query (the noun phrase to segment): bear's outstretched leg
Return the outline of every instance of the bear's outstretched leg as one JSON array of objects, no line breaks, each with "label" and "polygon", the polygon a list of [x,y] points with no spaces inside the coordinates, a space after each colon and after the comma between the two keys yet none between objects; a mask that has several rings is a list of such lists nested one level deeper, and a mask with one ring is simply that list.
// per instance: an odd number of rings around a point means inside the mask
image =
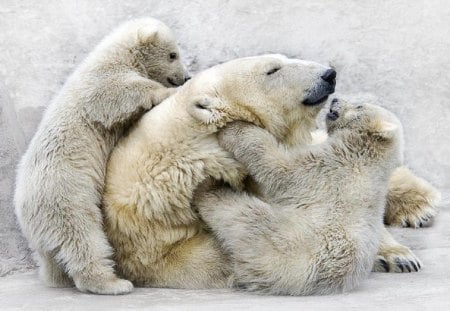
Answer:
[{"label": "bear's outstretched leg", "polygon": [[387,200],[387,205],[384,220],[386,224],[417,228],[429,225],[437,213],[437,207],[440,201],[440,193],[432,186],[424,180],[416,176],[408,169],[402,166],[396,169],[393,173],[389,181],[389,190]]},{"label": "bear's outstretched leg", "polygon": [[381,238],[379,251],[373,269],[374,272],[417,272],[421,269],[422,265],[420,261],[408,247],[404,246],[397,242],[387,230],[386,228],[383,228],[382,238]]},{"label": "bear's outstretched leg", "polygon": [[36,252],[35,257],[39,264],[39,274],[41,278],[46,285],[50,287],[73,287],[74,285],[73,281],[68,276],[60,265],[58,265],[54,259],[52,254],[45,252]]}]

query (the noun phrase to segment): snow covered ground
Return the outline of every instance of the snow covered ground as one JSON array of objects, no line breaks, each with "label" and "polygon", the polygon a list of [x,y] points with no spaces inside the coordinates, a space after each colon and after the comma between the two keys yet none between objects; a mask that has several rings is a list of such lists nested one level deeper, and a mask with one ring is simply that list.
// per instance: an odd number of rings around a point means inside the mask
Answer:
[{"label": "snow covered ground", "polygon": [[0,310],[95,310],[167,310],[217,311],[240,310],[250,311],[281,310],[340,310],[347,311],[358,310],[411,310],[450,310],[450,264],[450,227],[446,226],[450,221],[449,204],[439,216],[439,220],[434,227],[417,230],[397,228],[391,231],[399,240],[412,248],[424,264],[424,268],[418,273],[391,274],[383,273],[374,273],[355,291],[341,295],[306,297],[278,297],[260,296],[226,290],[185,290],[138,288],[128,295],[120,296],[100,296],[81,293],[72,288],[60,289],[47,288],[39,281],[35,272],[20,273],[0,278]]},{"label": "snow covered ground", "polygon": [[[138,289],[133,295],[113,298],[84,295],[71,290],[53,290],[44,288],[34,276],[32,260],[13,216],[12,197],[15,166],[36,128],[45,107],[73,70],[106,33],[121,22],[135,17],[152,16],[161,19],[173,29],[182,48],[185,62],[192,73],[232,58],[274,52],[333,65],[338,72],[337,94],[358,94],[375,99],[398,114],[404,125],[406,136],[406,161],[411,168],[441,189],[447,198],[450,188],[450,23],[450,3],[445,0],[352,1],[348,0],[288,1],[213,0],[109,1],[104,0],[50,1],[0,0],[0,285],[0,308],[57,306],[67,308],[105,306],[169,309],[174,306],[186,309],[229,309],[234,307],[268,309],[280,306],[298,307],[305,306],[363,306],[365,301],[381,308],[387,306],[389,301],[400,299],[405,307],[432,309],[438,306],[444,289],[449,293],[449,238],[439,226],[430,229],[394,231],[409,245],[413,246],[426,265],[425,270],[417,274],[401,275],[375,275],[357,292],[336,297],[306,298],[267,298],[224,292],[195,292],[147,289]],[[442,224],[450,219],[446,211],[440,215]]]}]

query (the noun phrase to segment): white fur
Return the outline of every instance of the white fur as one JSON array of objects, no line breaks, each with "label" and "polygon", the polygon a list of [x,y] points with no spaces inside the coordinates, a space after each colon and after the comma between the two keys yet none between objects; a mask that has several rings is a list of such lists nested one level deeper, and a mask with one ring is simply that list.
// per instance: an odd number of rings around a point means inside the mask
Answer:
[{"label": "white fur", "polygon": [[[120,141],[112,153],[108,166],[104,197],[105,227],[109,238],[116,251],[114,256],[119,274],[142,286],[185,288],[210,288],[226,286],[231,272],[229,260],[219,243],[210,232],[206,231],[203,223],[191,205],[196,190],[211,178],[228,183],[235,189],[241,188],[246,171],[230,154],[219,146],[216,137],[216,132],[231,121],[244,120],[264,127],[281,140],[292,142],[299,139],[309,139],[309,129],[314,123],[314,118],[321,106],[306,106],[302,104],[311,89],[316,89],[314,96],[329,94],[331,88],[320,78],[327,68],[316,63],[287,59],[276,54],[234,60],[211,68],[201,73],[189,81],[176,93],[143,117],[129,134]],[[281,69],[271,76],[266,73],[275,68]]]},{"label": "white fur", "polygon": [[15,209],[22,230],[36,254],[42,279],[50,286],[66,286],[74,283],[79,290],[103,294],[117,294],[130,292],[133,286],[129,281],[117,278],[113,270],[113,262],[110,258],[112,251],[102,228],[102,216],[99,208],[103,190],[106,162],[110,152],[123,131],[144,112],[172,94],[175,90],[166,88],[170,85],[168,78],[181,85],[185,79],[185,70],[179,60],[169,61],[169,52],[179,53],[168,28],[160,22],[152,19],[141,19],[126,23],[104,39],[70,77],[59,94],[48,107],[40,125],[18,167],[15,197]]},{"label": "white fur", "polygon": [[342,104],[339,120],[330,122],[329,127],[333,134],[323,144],[289,149],[282,145],[269,133],[252,125],[241,123],[230,125],[220,133],[219,142],[229,151],[248,169],[250,175],[260,187],[261,199],[227,189],[219,189],[199,196],[195,203],[202,217],[221,241],[231,257],[235,286],[243,289],[272,294],[296,295],[327,294],[351,290],[367,277],[375,260],[384,231],[382,219],[390,174],[400,162],[402,151],[402,137],[399,123],[394,116],[382,108],[371,105],[363,105],[361,110],[350,104]]}]

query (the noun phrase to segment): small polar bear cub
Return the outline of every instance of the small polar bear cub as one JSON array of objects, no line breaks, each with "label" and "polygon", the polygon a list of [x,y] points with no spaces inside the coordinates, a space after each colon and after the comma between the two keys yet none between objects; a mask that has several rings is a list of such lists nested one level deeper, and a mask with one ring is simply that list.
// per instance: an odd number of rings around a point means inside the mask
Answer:
[{"label": "small polar bear cub", "polygon": [[288,149],[264,129],[242,122],[232,124],[223,130],[219,136],[219,142],[227,150],[233,153],[237,160],[245,166],[260,188],[264,202],[254,197],[225,188],[204,193],[196,204],[202,217],[221,241],[232,258],[235,284],[239,288],[271,294],[302,295],[336,293],[352,289],[368,276],[375,260],[383,230],[383,213],[385,208],[389,177],[394,169],[401,163],[402,147],[402,129],[399,121],[394,115],[381,107],[368,104],[355,105],[334,99],[326,120],[329,139],[322,144]]},{"label": "small polar bear cub", "polygon": [[100,206],[104,183],[107,157],[125,129],[142,114],[174,93],[174,87],[183,84],[186,79],[186,71],[180,60],[178,48],[168,27],[157,20],[146,18],[131,21],[124,24],[104,39],[70,77],[59,94],[48,107],[41,123],[18,167],[15,197],[15,210],[22,230],[36,254],[40,268],[40,274],[46,284],[53,287],[68,286],[74,283],[79,290],[102,294],[118,294],[132,291],[132,283],[115,275],[111,258],[112,250],[103,230]]}]

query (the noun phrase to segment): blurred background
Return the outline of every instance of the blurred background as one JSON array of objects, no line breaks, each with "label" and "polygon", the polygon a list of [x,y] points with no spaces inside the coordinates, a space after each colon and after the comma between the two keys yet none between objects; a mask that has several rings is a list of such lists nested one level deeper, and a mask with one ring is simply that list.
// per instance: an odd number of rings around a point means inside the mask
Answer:
[{"label": "blurred background", "polygon": [[447,0],[389,1],[293,1],[279,0],[273,1],[217,0],[111,1],[89,0],[65,1],[36,1],[2,0],[0,6],[0,277],[32,268],[33,264],[26,244],[19,231],[13,212],[12,198],[16,165],[40,121],[43,111],[74,69],[102,38],[121,22],[138,17],[150,16],[160,19],[172,28],[180,45],[185,63],[192,73],[233,58],[268,53],[279,53],[332,65],[338,72],[337,95],[348,94],[375,100],[397,114],[403,123],[406,137],[406,163],[410,168],[446,193],[450,187],[450,6]]}]

